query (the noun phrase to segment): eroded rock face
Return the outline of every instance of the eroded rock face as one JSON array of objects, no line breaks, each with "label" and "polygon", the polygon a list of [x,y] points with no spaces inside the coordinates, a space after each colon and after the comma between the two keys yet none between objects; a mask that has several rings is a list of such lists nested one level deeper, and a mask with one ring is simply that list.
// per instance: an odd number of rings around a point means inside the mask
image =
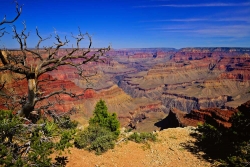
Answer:
[{"label": "eroded rock face", "polygon": [[197,110],[193,110],[188,114],[173,107],[170,111],[168,116],[164,119],[156,124],[157,125],[162,129],[177,127],[196,126],[205,122],[217,127],[222,127],[229,128],[231,125],[229,118],[238,110],[234,109],[226,109],[210,108]]},{"label": "eroded rock face", "polygon": [[[67,80],[62,80],[56,79],[47,74],[43,75],[41,79],[51,80],[51,82],[48,81],[44,82],[40,82],[39,87],[42,95],[45,96],[55,91],[59,91],[63,88],[70,92],[80,95],[78,98],[72,98],[67,95],[54,96],[42,101],[37,103],[36,108],[50,104],[54,104],[48,109],[55,110],[60,113],[68,111],[74,107],[78,114],[79,120],[84,119],[82,122],[86,122],[93,114],[94,108],[97,102],[101,99],[105,100],[106,103],[110,112],[115,112],[117,114],[122,126],[131,126],[136,127],[137,124],[145,119],[151,119],[152,116],[161,118],[163,116],[167,114],[165,108],[160,101],[141,98],[133,98],[127,94],[120,88],[116,85],[108,87],[106,86],[101,89],[96,89],[91,88],[87,89],[77,86],[74,82]],[[10,82],[6,84],[5,91],[12,91],[12,89],[15,89],[15,95],[19,95],[22,96],[26,94],[27,90],[27,80],[21,80],[17,82]],[[4,106],[4,99],[0,99],[1,104],[0,109],[6,109],[6,106]],[[17,111],[21,106],[15,108]],[[45,112],[42,109],[41,112]],[[68,77],[68,75],[65,76]]]},{"label": "eroded rock face", "polygon": [[193,109],[199,109],[213,107],[225,108],[226,107],[236,107],[240,104],[250,99],[250,94],[248,92],[250,84],[249,75],[250,77],[249,64],[250,60],[249,53],[249,49],[231,48],[186,48],[178,51],[172,56],[170,61],[158,63],[146,71],[135,74],[129,74],[121,81],[119,86],[126,92],[133,97],[148,97],[146,98],[161,100],[162,102],[168,110],[172,107],[175,107],[188,113]]},{"label": "eroded rock face", "polygon": [[120,121],[122,125],[122,126],[126,126],[130,125],[134,127],[135,127],[137,123],[141,122],[144,119],[150,119],[151,115],[151,114],[156,115],[162,116],[167,114],[166,111],[165,107],[162,105],[161,101],[146,99],[137,98],[135,99],[130,96],[123,91],[122,89],[117,86],[113,86],[109,88],[97,91],[93,90],[88,90],[84,96],[83,103],[81,107],[81,109],[85,114],[88,118],[92,116],[92,112],[94,109],[95,104],[101,99],[105,100],[105,101],[110,112],[116,112]]},{"label": "eroded rock face", "polygon": [[228,128],[232,126],[231,125],[230,119],[233,115],[234,114],[240,110],[241,111],[250,111],[250,100],[243,104],[242,104],[235,109],[233,108],[228,109],[210,108],[195,110],[193,110],[188,114],[175,108],[171,109],[168,116],[164,119],[157,123],[155,124],[160,127],[162,128],[160,129],[165,129],[173,127],[198,126],[197,125],[205,122],[212,125],[216,127]]},{"label": "eroded rock face", "polygon": [[[206,122],[210,124],[214,125],[217,127],[223,126],[224,127],[230,127],[231,125],[230,121],[229,120],[232,115],[237,111],[233,109],[226,109],[210,108],[206,108],[208,109],[192,110],[191,113],[186,115],[185,118],[188,119],[199,122],[203,123]],[[187,125],[189,124],[187,121],[186,125],[184,122],[184,125],[188,126]],[[185,122],[185,121],[186,120],[182,121]]]},{"label": "eroded rock face", "polygon": [[[250,85],[250,51],[243,48],[185,48],[180,50],[159,48],[160,49],[134,49],[112,50],[99,62],[91,62],[81,67],[84,69],[83,75],[85,78],[80,77],[74,68],[66,66],[60,67],[56,70],[47,74],[57,80],[50,83],[42,83],[41,86],[48,91],[47,94],[52,90],[59,90],[63,84],[66,89],[79,94],[84,93],[79,99],[73,99],[63,95],[60,97],[65,100],[61,105],[55,104],[55,108],[61,112],[69,110],[73,106],[79,111],[81,118],[87,120],[92,116],[92,112],[97,101],[103,98],[106,102],[110,112],[116,112],[123,126],[129,125],[135,127],[145,121],[152,119],[152,122],[163,118],[171,111],[170,117],[176,110],[172,112],[171,108],[175,108],[186,113],[193,113],[204,109],[213,107],[224,108],[236,107],[241,104],[250,99],[250,95],[249,91]],[[11,88],[14,84],[9,75],[1,73],[0,81],[9,80],[7,84]],[[15,86],[20,88],[15,90],[24,95],[26,91],[24,80]],[[35,64],[36,60],[29,55],[30,62]],[[202,119],[206,119],[208,114],[204,114],[204,118],[201,116],[196,118]],[[50,98],[50,103],[57,100],[54,98]],[[66,50],[61,50],[59,55]],[[49,102],[45,100],[44,104]],[[17,55],[19,51],[15,51]],[[212,117],[216,115],[211,114]]]},{"label": "eroded rock face", "polygon": [[[155,126],[159,127],[160,129],[161,130],[170,128],[183,127],[186,125],[183,125],[183,117],[185,116],[185,112],[183,112],[175,108],[172,108],[169,113],[167,117],[156,123],[155,122]],[[191,126],[190,123],[189,126]]]}]

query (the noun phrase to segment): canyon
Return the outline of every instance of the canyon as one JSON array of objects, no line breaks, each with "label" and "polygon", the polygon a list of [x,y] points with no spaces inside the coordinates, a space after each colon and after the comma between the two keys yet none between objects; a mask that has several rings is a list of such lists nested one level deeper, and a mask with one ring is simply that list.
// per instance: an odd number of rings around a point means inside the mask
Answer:
[{"label": "canyon", "polygon": [[[122,49],[109,51],[97,62],[90,62],[82,66],[84,77],[80,77],[75,68],[67,66],[60,66],[55,70],[47,73],[39,78],[45,82],[39,82],[39,88],[45,95],[54,90],[59,90],[63,88],[78,95],[78,98],[72,98],[66,95],[61,95],[57,97],[52,97],[47,100],[37,104],[37,106],[43,106],[49,102],[54,104],[51,108],[61,113],[69,111],[73,106],[77,113],[71,117],[77,120],[82,124],[86,124],[91,116],[96,102],[101,99],[105,100],[110,112],[116,112],[122,126],[133,128],[139,131],[147,131],[160,130],[159,126],[155,126],[169,115],[192,115],[197,120],[204,121],[203,116],[198,116],[200,112],[206,111],[208,115],[212,113],[220,113],[227,110],[233,110],[250,99],[250,48],[217,48],[186,48],[180,49],[168,48]],[[0,79],[0,83],[5,83],[5,87],[1,90],[0,94],[15,92],[16,95],[27,94],[27,81],[23,79],[14,81],[11,76],[13,74],[1,73]],[[6,103],[4,99],[0,99],[0,108],[6,108]],[[183,126],[194,125],[194,121],[190,120],[183,123]],[[227,126],[228,119],[225,119],[223,125]],[[59,52],[66,52],[62,48]],[[30,61],[35,61],[30,56]],[[19,51],[13,51],[16,55]],[[212,114],[212,118],[216,115]]]}]

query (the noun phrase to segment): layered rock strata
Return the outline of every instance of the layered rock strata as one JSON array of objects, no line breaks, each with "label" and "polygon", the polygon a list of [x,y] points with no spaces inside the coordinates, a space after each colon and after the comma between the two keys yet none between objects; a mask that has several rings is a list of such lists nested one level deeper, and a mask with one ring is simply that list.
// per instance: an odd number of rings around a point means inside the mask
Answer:
[{"label": "layered rock strata", "polygon": [[175,108],[171,109],[168,116],[164,119],[156,123],[156,125],[160,127],[161,129],[165,129],[173,127],[198,126],[196,125],[201,124],[205,122],[219,128],[227,128],[231,127],[231,123],[230,119],[233,115],[239,111],[250,111],[250,100],[242,104],[235,109],[234,108],[228,109],[210,108],[195,110],[193,110],[188,114]]},{"label": "layered rock strata", "polygon": [[183,49],[174,54],[171,60],[165,63],[161,63],[157,64],[148,70],[135,74],[130,74],[123,78],[119,85],[122,89],[133,97],[148,97],[146,98],[161,100],[167,109],[174,107],[189,113],[193,109],[200,109],[210,107],[228,108],[236,106],[250,99],[249,89],[250,85],[249,78],[250,74],[249,67],[250,58],[248,54],[249,50],[245,49],[229,48],[186,48],[188,49]]}]

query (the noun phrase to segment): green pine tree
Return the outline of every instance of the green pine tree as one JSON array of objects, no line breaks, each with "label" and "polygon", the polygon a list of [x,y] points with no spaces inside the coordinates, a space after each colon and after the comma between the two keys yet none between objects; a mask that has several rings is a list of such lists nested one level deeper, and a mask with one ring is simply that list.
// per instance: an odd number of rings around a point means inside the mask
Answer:
[{"label": "green pine tree", "polygon": [[83,148],[90,151],[94,150],[96,154],[101,154],[109,149],[110,149],[114,148],[115,144],[115,140],[118,138],[120,131],[119,129],[120,125],[119,121],[118,121],[116,113],[114,113],[110,114],[107,107],[105,103],[105,101],[101,100],[96,104],[95,109],[93,112],[93,118],[90,118],[89,123],[89,127],[87,128],[83,131],[79,132],[76,138],[75,139],[75,146],[78,148]]},{"label": "green pine tree", "polygon": [[96,104],[95,109],[93,113],[94,117],[89,120],[89,125],[92,126],[98,126],[106,128],[112,132],[118,137],[119,133],[120,133],[119,128],[120,128],[120,124],[117,117],[117,114],[115,113],[110,114],[104,100],[101,100]]}]

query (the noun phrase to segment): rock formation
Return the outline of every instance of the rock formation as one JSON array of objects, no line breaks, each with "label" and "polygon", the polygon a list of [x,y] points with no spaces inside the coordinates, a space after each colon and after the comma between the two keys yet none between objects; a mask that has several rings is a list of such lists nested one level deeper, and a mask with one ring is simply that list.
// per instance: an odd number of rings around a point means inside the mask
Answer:
[{"label": "rock formation", "polygon": [[[110,112],[116,112],[123,126],[140,127],[140,125],[148,121],[150,126],[166,117],[169,111],[171,119],[190,113],[190,116],[202,121],[210,117],[217,117],[217,113],[236,107],[250,99],[250,48],[184,48],[179,50],[164,48],[155,48],[145,49],[128,49],[112,50],[98,62],[92,62],[81,67],[83,69],[82,73],[84,77],[80,77],[75,69],[71,67],[59,67],[58,70],[51,72],[46,76],[56,80],[52,82],[47,82],[41,83],[40,87],[45,87],[48,91],[54,89],[61,89],[62,84],[66,89],[79,94],[85,93],[77,99],[73,99],[63,95],[59,97],[65,102],[54,105],[55,109],[62,112],[74,107],[80,112],[77,118],[86,123],[88,119],[92,116],[92,112],[96,103],[99,99],[105,99]],[[10,74],[0,74],[0,83],[7,81],[6,86],[0,93],[7,91],[14,91],[18,94],[25,94],[27,88],[23,87],[25,81],[21,80],[16,83],[10,79]],[[37,61],[29,54],[26,58],[33,63]],[[220,108],[224,110],[216,109],[211,109],[207,113],[204,109],[212,107]],[[50,98],[50,102],[55,102],[57,98]],[[189,123],[177,123],[182,127]],[[195,119],[189,118],[193,126]],[[58,54],[65,52],[63,48]],[[0,106],[4,108],[3,102],[2,100]],[[16,55],[20,51],[13,51]],[[224,119],[219,119],[223,123]],[[44,104],[49,102],[45,101]]]},{"label": "rock formation", "polygon": [[198,126],[196,125],[201,124],[205,122],[210,124],[216,127],[223,127],[227,128],[231,127],[231,123],[230,120],[231,116],[240,110],[241,111],[250,111],[250,100],[242,104],[235,109],[233,108],[229,109],[209,108],[197,110],[193,110],[188,114],[175,108],[171,109],[168,116],[162,120],[154,124],[162,129],[165,129],[173,127]]},{"label": "rock formation", "polygon": [[250,71],[249,64],[250,60],[249,53],[249,49],[239,48],[186,48],[178,51],[173,55],[171,56],[171,60],[166,62],[157,63],[151,68],[145,71],[134,74],[130,74],[123,78],[119,85],[122,89],[133,97],[148,97],[146,98],[161,100],[163,104],[169,110],[172,106],[188,113],[193,109],[199,109],[211,107],[217,107],[221,108],[236,107],[240,104],[250,99],[249,88],[250,81],[249,79]]}]

